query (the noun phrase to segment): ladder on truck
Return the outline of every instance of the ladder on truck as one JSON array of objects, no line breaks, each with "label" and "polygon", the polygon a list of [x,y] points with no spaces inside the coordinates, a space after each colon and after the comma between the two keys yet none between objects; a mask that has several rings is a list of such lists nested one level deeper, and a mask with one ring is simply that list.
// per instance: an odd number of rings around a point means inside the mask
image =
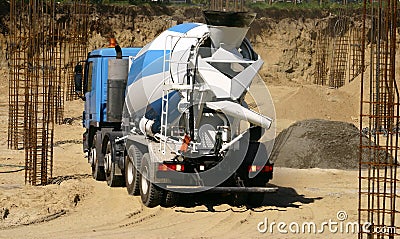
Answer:
[{"label": "ladder on truck", "polygon": [[171,63],[180,63],[172,61],[173,43],[175,38],[177,43],[181,37],[179,36],[174,36],[170,35],[166,37],[164,49],[163,60],[163,79],[162,100],[161,125],[161,129],[160,150],[163,155],[165,155],[166,151],[168,124],[169,99],[169,94],[174,90],[173,83],[174,85],[173,79],[171,73]]},{"label": "ladder on truck", "polygon": [[161,119],[161,126],[160,131],[161,129],[160,150],[164,156],[165,155],[166,145],[167,128],[168,122],[168,115],[169,97],[169,93],[167,89],[166,90],[166,86],[171,80],[171,76],[166,76],[169,75],[165,72],[170,72],[170,59],[172,54],[170,49],[168,53],[167,52],[167,46],[166,48],[167,43],[165,43],[163,58],[163,80],[162,97],[161,108],[162,106]]},{"label": "ladder on truck", "polygon": [[[192,89],[192,85],[187,85],[184,80],[181,81],[181,85],[179,79],[175,82],[174,82],[171,70],[171,64],[175,64],[179,65],[181,64],[189,66],[190,59],[184,60],[180,60],[176,61],[172,60],[173,50],[174,45],[183,38],[187,38],[198,39],[198,37],[180,36],[176,36],[170,35],[166,37],[164,49],[163,60],[163,79],[162,100],[162,104],[161,121],[160,151],[164,156],[166,152],[167,142],[168,121],[169,101],[170,93],[176,90],[188,90]],[[179,76],[179,74],[176,75]]]}]

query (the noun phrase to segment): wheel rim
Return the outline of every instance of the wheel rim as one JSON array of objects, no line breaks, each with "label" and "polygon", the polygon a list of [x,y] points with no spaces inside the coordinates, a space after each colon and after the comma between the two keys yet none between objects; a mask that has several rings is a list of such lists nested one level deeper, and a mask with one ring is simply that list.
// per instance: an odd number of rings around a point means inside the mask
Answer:
[{"label": "wheel rim", "polygon": [[125,159],[128,160],[127,171],[128,169],[127,176],[127,180],[129,184],[132,184],[134,179],[134,172],[133,174],[134,167],[132,161],[129,160],[129,159]]},{"label": "wheel rim", "polygon": [[108,176],[110,174],[111,158],[111,154],[109,151],[105,156],[105,170]]},{"label": "wheel rim", "polygon": [[148,175],[148,171],[147,167],[144,167],[141,173],[142,173],[141,182],[141,186],[143,194],[147,194],[149,186],[149,181],[147,179]]},{"label": "wheel rim", "polygon": [[91,162],[90,162],[92,166],[95,166],[97,162],[97,160],[96,149],[94,148],[92,148],[90,154],[90,158]]}]

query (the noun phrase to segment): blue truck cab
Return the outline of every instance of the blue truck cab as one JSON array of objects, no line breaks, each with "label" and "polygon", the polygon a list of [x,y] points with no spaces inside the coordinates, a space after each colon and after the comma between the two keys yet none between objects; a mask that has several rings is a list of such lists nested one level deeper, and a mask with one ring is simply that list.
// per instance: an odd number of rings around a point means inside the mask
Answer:
[{"label": "blue truck cab", "polygon": [[[141,48],[121,48],[117,46],[114,48],[108,48],[96,49],[89,53],[87,59],[78,63],[75,67],[75,75],[74,77],[76,93],[84,100],[83,123],[85,130],[83,134],[83,151],[88,153],[88,161],[92,167],[92,175],[97,180],[107,180],[107,183],[111,186],[123,185],[125,181],[123,174],[125,149],[121,141],[115,142],[122,136],[121,125],[122,117],[117,114],[111,109],[116,109],[122,112],[125,96],[127,79],[123,78],[114,79],[109,77],[109,71],[115,74],[120,68],[114,67],[113,62],[122,63],[123,69],[127,76],[131,60],[137,55]],[[108,68],[111,64],[114,70]]]},{"label": "blue truck cab", "polygon": [[[107,116],[106,112],[107,104],[107,93],[108,71],[108,60],[116,57],[116,52],[114,48],[103,48],[94,50],[88,54],[88,58],[85,63],[84,95],[85,101],[83,116],[83,125],[87,130],[91,127],[104,127],[113,126],[115,122],[111,123],[107,121]],[[123,59],[136,56],[141,49],[142,48],[122,48],[122,55]]]}]

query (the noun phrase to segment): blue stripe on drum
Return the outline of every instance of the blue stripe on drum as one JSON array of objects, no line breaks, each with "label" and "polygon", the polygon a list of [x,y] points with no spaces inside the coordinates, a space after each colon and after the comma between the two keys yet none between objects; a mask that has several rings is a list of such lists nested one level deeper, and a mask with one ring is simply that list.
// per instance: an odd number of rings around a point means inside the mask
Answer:
[{"label": "blue stripe on drum", "polygon": [[[158,74],[163,72],[164,50],[150,50],[143,54],[133,61],[131,68],[129,72],[127,85],[131,85],[134,82],[142,78],[152,75]],[[169,57],[169,51],[166,51],[166,56]],[[168,69],[168,62],[166,62],[165,68]]]},{"label": "blue stripe on drum", "polygon": [[167,30],[181,33],[186,33],[194,28],[198,27],[199,26],[201,25],[194,23],[183,23],[185,24],[180,24],[172,27]]}]

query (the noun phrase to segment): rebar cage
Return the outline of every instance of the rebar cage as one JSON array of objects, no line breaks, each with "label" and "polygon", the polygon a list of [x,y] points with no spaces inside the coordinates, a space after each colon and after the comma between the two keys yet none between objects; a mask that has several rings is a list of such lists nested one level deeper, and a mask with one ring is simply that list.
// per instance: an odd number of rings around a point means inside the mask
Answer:
[{"label": "rebar cage", "polygon": [[399,180],[397,175],[399,127],[399,93],[395,73],[397,14],[397,0],[379,0],[371,4],[364,0],[363,20],[362,49],[361,60],[363,69],[370,68],[366,72],[362,72],[360,115],[360,126],[361,132],[360,136],[359,177],[359,207],[358,220],[360,225],[358,238],[396,238],[400,237],[399,217],[399,198],[397,184]]},{"label": "rebar cage", "polygon": [[12,149],[25,149],[25,182],[34,185],[43,185],[47,183],[48,178],[52,176],[53,164],[53,145],[54,123],[61,123],[63,119],[64,105],[64,85],[67,85],[67,99],[76,99],[73,87],[73,67],[80,59],[84,58],[87,51],[87,34],[88,4],[87,0],[75,1],[66,5],[68,9],[60,10],[60,6],[53,0],[31,0],[27,1],[14,0],[10,2],[10,27],[7,42],[7,46],[9,57],[9,109],[8,132],[8,147]]}]

